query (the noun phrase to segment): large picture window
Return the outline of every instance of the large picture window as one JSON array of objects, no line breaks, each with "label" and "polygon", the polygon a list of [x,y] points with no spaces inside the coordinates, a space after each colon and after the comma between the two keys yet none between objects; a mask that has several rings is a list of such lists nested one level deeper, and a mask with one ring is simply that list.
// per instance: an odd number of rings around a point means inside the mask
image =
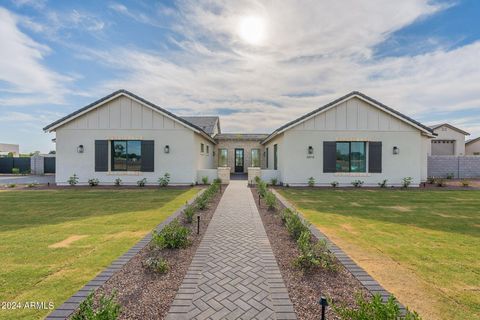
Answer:
[{"label": "large picture window", "polygon": [[226,167],[228,164],[228,150],[226,149],[219,149],[218,160],[218,166],[221,167]]},{"label": "large picture window", "polygon": [[141,171],[142,164],[141,149],[141,141],[137,140],[116,140],[112,142],[112,149],[111,153],[112,163],[112,171]]},{"label": "large picture window", "polygon": [[336,172],[366,172],[366,142],[336,142]]},{"label": "large picture window", "polygon": [[251,152],[251,166],[254,167],[260,167],[260,149],[252,149]]}]

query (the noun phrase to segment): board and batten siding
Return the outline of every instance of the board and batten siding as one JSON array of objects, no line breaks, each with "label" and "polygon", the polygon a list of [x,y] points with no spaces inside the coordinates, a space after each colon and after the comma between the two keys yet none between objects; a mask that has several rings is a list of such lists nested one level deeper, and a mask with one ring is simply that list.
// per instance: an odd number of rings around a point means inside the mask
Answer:
[{"label": "board and batten siding", "polygon": [[[345,186],[351,186],[351,182],[355,180],[362,180],[367,185],[376,185],[384,179],[387,179],[389,184],[400,185],[404,177],[412,177],[415,185],[426,179],[426,161],[427,155],[425,151],[426,143],[430,141],[427,137],[422,136],[419,130],[399,119],[357,98],[353,97],[337,106],[315,116],[285,131],[282,137],[282,183],[293,185],[306,185],[309,177],[313,177],[318,185],[330,185],[331,182],[336,181]],[[324,142],[335,142],[337,141],[361,141],[372,142],[381,143],[381,172],[349,173],[323,172],[324,166]],[[393,146],[398,146],[400,151],[398,155],[393,154]],[[308,146],[312,146],[314,150],[313,155],[308,155]],[[367,169],[369,166],[369,146],[367,142]],[[375,159],[375,164],[378,168],[378,159]],[[377,167],[371,171],[379,171]]]},{"label": "board and batten siding", "polygon": [[[147,183],[156,184],[159,177],[163,176],[166,172],[170,173],[172,184],[189,184],[196,181],[197,171],[196,155],[198,150],[196,146],[198,139],[208,141],[182,124],[147,107],[125,96],[120,96],[56,129],[57,163],[56,182],[60,184],[66,184],[69,177],[75,173],[79,178],[80,184],[86,184],[89,178],[98,178],[103,183],[113,183],[116,178],[120,178],[126,184],[134,184],[142,178],[147,178]],[[95,171],[95,140],[108,140],[108,158],[110,159],[110,140],[151,140],[154,144],[154,170],[150,172],[127,172],[111,171],[110,160],[108,162],[108,169],[104,172]],[[76,148],[80,145],[84,145],[84,153],[78,153]],[[166,154],[163,149],[168,144],[170,148],[170,153]]]}]

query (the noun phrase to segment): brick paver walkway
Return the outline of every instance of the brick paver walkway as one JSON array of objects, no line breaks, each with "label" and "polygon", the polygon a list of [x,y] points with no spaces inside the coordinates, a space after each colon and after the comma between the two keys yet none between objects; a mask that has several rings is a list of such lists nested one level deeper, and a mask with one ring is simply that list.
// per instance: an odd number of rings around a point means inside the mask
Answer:
[{"label": "brick paver walkway", "polygon": [[296,319],[292,304],[290,300],[255,203],[246,181],[231,181],[218,206],[181,286],[169,311],[168,319]]}]

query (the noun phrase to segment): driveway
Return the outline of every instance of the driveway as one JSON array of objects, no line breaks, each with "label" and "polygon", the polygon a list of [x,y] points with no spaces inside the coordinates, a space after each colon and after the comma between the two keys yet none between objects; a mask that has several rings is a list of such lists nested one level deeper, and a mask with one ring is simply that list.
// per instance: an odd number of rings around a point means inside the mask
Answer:
[{"label": "driveway", "polygon": [[47,184],[47,183],[54,184],[55,182],[55,175],[23,175],[25,176],[19,175],[18,176],[12,175],[0,175],[0,185],[7,184],[31,184],[29,183]]}]

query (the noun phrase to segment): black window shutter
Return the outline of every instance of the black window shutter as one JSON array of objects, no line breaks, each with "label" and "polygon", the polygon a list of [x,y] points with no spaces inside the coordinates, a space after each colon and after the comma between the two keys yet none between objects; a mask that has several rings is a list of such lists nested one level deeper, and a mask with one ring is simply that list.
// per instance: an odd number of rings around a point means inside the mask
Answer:
[{"label": "black window shutter", "polygon": [[143,140],[141,144],[141,157],[142,161],[141,171],[144,172],[154,172],[154,141],[152,140]]},{"label": "black window shutter", "polygon": [[324,141],[323,144],[323,172],[326,173],[332,173],[336,172],[336,142],[334,141]]},{"label": "black window shutter", "polygon": [[372,173],[381,173],[382,171],[382,142],[369,142],[369,172]]},{"label": "black window shutter", "polygon": [[108,170],[108,140],[95,140],[95,172],[107,172]]}]

